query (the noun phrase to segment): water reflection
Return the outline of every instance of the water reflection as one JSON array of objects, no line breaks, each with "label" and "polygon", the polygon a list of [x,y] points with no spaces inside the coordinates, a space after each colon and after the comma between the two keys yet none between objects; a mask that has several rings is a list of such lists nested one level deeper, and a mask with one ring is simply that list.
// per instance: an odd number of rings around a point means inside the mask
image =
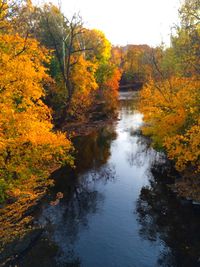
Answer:
[{"label": "water reflection", "polygon": [[46,230],[46,237],[57,246],[58,250],[55,258],[58,265],[64,264],[73,261],[75,256],[73,252],[74,244],[77,239],[79,235],[79,231],[83,231],[89,227],[88,222],[88,217],[97,212],[97,209],[99,209],[100,204],[104,197],[97,190],[82,186],[80,187],[76,187],[74,195],[72,199],[68,202],[64,201],[59,205],[55,207],[50,207],[46,208],[40,220],[40,224],[43,225],[45,224]]},{"label": "water reflection", "polygon": [[160,239],[165,248],[160,255],[158,261],[158,266],[183,267],[195,267],[200,266],[200,210],[188,203],[179,199],[174,195],[166,184],[171,181],[173,175],[168,168],[163,169],[163,165],[154,165],[151,170],[152,174],[150,181],[150,185],[142,188],[139,199],[138,199],[136,208],[140,225],[140,235],[143,239],[148,240],[153,243]]},{"label": "water reflection", "polygon": [[[25,259],[21,261],[20,266],[81,266],[81,260],[74,250],[75,244],[79,237],[79,233],[88,229],[91,216],[101,209],[102,204],[104,200],[104,194],[97,190],[98,183],[106,184],[108,182],[112,182],[116,179],[115,165],[107,163],[111,153],[110,148],[111,143],[116,137],[116,133],[113,126],[106,127],[94,132],[87,136],[75,139],[76,157],[76,169],[62,168],[55,173],[54,176],[56,182],[55,186],[52,190],[50,197],[51,199],[55,197],[56,193],[60,190],[64,195],[64,197],[57,206],[53,206],[49,205],[50,199],[42,206],[42,213],[39,217],[38,224],[43,227],[45,231],[42,238],[36,245],[33,250],[29,252]],[[37,258],[42,258],[39,264]]]},{"label": "water reflection", "polygon": [[156,152],[151,146],[150,144],[150,140],[147,138],[142,136],[136,132],[132,132],[130,138],[130,146],[126,154],[127,161],[128,161],[131,167],[134,166],[140,167],[144,166],[147,162],[147,158],[148,159],[148,163],[150,166],[156,163],[157,162],[165,162],[165,158],[164,154]]},{"label": "water reflection", "polygon": [[95,131],[88,136],[83,136],[79,137],[74,140],[75,146],[77,148],[76,161],[75,163],[77,167],[76,169],[77,173],[81,173],[91,169],[91,168],[95,168],[96,169],[100,167],[107,162],[111,154],[110,150],[111,142],[117,138],[117,136],[114,125],[110,125],[108,126],[103,128],[97,131]]}]

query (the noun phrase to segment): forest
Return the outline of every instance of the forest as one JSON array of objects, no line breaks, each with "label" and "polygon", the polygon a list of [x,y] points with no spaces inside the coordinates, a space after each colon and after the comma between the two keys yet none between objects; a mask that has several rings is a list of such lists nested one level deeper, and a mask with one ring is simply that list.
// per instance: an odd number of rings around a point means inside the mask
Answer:
[{"label": "forest", "polygon": [[174,184],[178,195],[200,201],[200,47],[200,0],[185,0],[179,11],[180,23],[174,27],[169,48],[164,44],[153,48],[148,45],[139,45],[113,46],[101,30],[85,28],[83,18],[78,14],[74,14],[70,20],[63,14],[59,6],[51,4],[36,5],[30,0],[0,0],[0,190],[1,216],[0,221],[3,226],[0,235],[4,242],[24,233],[21,229],[21,225],[28,225],[33,217],[24,215],[29,208],[35,205],[45,194],[49,187],[53,186],[54,181],[48,178],[52,172],[62,166],[69,166],[76,169],[75,162],[76,158],[74,146],[72,141],[74,133],[69,130],[71,125],[85,125],[95,121],[99,122],[117,119],[119,91],[128,86],[138,92],[139,98],[137,108],[144,116],[143,134],[152,140],[152,146],[158,151],[164,152],[170,160],[182,178]]}]

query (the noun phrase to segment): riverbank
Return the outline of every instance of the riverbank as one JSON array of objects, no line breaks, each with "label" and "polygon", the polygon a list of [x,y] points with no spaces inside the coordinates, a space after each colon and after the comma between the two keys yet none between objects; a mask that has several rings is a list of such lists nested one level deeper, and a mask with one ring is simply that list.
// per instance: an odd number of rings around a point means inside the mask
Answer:
[{"label": "riverbank", "polygon": [[69,137],[84,136],[89,134],[93,131],[97,130],[102,127],[109,125],[111,125],[117,120],[116,116],[112,118],[107,118],[104,120],[89,121],[81,122],[72,122],[62,126],[62,131],[64,131],[67,135]]},{"label": "riverbank", "polygon": [[200,207],[200,174],[195,173],[195,171],[191,169],[193,168],[189,168],[181,173],[180,174],[180,178],[176,180],[173,186],[172,187],[173,192],[174,192],[180,197],[190,202],[194,205],[199,205]]},{"label": "riverbank", "polygon": [[[173,179],[173,184],[169,186],[171,189],[178,197],[190,202],[194,205],[199,205],[200,207],[200,174],[192,165],[188,165],[183,171],[177,170],[176,165],[176,161],[172,159],[169,159],[167,152],[164,147],[160,146],[160,149],[158,149],[153,145],[153,148],[158,151],[163,151],[163,152],[170,163],[172,168],[176,171],[176,175]],[[154,144],[153,143],[152,136],[146,134],[141,130],[142,133],[148,138],[149,138],[151,144]],[[149,127],[149,123],[144,123],[144,127],[147,128]]]}]

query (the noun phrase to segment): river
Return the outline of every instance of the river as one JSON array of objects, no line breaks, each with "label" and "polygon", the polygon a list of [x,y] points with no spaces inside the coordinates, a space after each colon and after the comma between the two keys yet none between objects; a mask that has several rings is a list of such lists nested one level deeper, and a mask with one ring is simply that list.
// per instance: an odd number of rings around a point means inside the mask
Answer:
[{"label": "river", "polygon": [[[97,130],[86,136],[78,137],[74,140],[77,153],[76,158],[76,169],[61,168],[54,174],[56,182],[55,187],[51,189],[49,194],[43,202],[37,215],[36,223],[44,227],[44,232],[20,260],[17,265],[21,267],[79,266],[88,267],[139,267],[174,266],[187,267],[200,266],[200,220],[199,209],[190,203],[177,198],[171,191],[168,186],[174,174],[169,168],[164,155],[153,150],[148,139],[142,136],[140,129],[143,123],[143,116],[134,108],[135,93],[124,92],[120,94],[120,105],[118,119],[112,124]],[[54,200],[57,192],[62,192],[64,197],[57,206],[50,205],[50,201]]]}]

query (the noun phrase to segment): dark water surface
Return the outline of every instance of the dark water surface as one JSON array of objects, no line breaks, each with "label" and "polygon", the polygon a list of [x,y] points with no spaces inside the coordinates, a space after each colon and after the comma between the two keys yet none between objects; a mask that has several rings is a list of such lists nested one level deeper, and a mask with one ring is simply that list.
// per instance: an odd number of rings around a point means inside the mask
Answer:
[{"label": "dark water surface", "polygon": [[[166,166],[164,155],[155,152],[149,145],[149,141],[140,134],[140,128],[142,124],[142,115],[135,110],[133,102],[129,100],[131,93],[121,93],[121,107],[119,111],[119,120],[113,125],[107,126],[87,136],[76,138],[75,142],[77,153],[76,171],[63,168],[56,173],[56,186],[42,205],[37,221],[46,229],[40,238],[20,261],[18,266],[29,267],[71,266],[96,267],[139,267],[174,266],[187,267],[200,266],[200,221],[199,210],[190,204],[177,199],[170,191],[166,185],[166,181],[170,180],[171,174]],[[49,201],[54,200],[57,191],[64,192],[64,197],[57,206],[50,206]]]}]

